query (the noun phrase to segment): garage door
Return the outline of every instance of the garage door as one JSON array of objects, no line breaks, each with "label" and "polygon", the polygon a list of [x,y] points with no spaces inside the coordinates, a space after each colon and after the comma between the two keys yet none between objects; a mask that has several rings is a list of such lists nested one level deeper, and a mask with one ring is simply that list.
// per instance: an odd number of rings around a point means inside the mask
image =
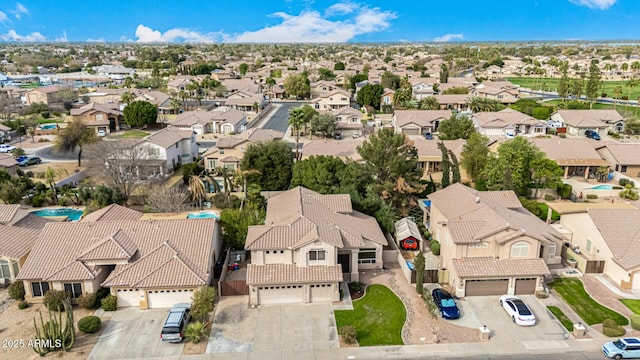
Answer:
[{"label": "garage door", "polygon": [[117,292],[117,307],[127,307],[136,306],[136,307],[140,306],[140,291],[136,289],[117,289],[116,294]]},{"label": "garage door", "polygon": [[334,290],[333,284],[312,284],[310,286],[311,298],[311,302],[333,301],[333,288]]},{"label": "garage door", "polygon": [[300,303],[303,303],[304,290],[302,285],[289,285],[285,286],[280,286],[258,287],[258,304],[262,305],[273,304]]},{"label": "garage door", "polygon": [[148,308],[169,308],[178,303],[191,303],[191,296],[194,290],[185,290],[182,289],[178,290],[152,290],[148,291]]},{"label": "garage door", "polygon": [[403,130],[402,128],[402,133],[406,135],[421,135],[420,133],[420,129],[418,128],[404,128]]},{"label": "garage door", "polygon": [[495,295],[502,295],[507,293],[508,285],[508,279],[489,279],[487,280],[466,280],[465,296],[472,296]]},{"label": "garage door", "polygon": [[515,293],[516,295],[527,294],[533,294],[535,293],[536,283],[537,278],[524,278],[520,279],[516,279],[515,286]]}]

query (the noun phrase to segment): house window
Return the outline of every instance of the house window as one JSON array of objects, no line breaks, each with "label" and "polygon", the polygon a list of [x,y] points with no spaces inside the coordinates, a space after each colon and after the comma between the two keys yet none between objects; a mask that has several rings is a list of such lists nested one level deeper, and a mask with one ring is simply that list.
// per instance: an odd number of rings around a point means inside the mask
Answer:
[{"label": "house window", "polygon": [[316,110],[320,109],[320,107],[319,103],[315,103],[314,106],[314,107]]},{"label": "house window", "polygon": [[32,295],[35,297],[45,296],[44,295],[49,289],[49,283],[47,282],[32,282],[31,284],[32,290]]},{"label": "house window", "polygon": [[64,290],[70,294],[71,298],[77,298],[81,296],[82,294],[82,287],[81,283],[64,283],[63,286],[64,286]]},{"label": "house window", "polygon": [[376,262],[376,258],[377,252],[375,248],[369,248],[365,249],[361,249],[358,254],[358,263],[361,264],[375,264]]},{"label": "house window", "polygon": [[325,251],[323,250],[313,250],[309,251],[309,260],[314,261],[320,261],[325,260]]},{"label": "house window", "polygon": [[511,250],[511,257],[527,257],[528,254],[529,244],[525,242],[519,242],[512,245]]},{"label": "house window", "polygon": [[217,159],[208,159],[207,161],[208,167],[209,169],[213,169],[217,167],[218,166]]},{"label": "house window", "polygon": [[219,149],[219,154],[224,155],[224,149]]},{"label": "house window", "polygon": [[179,143],[176,143],[175,146],[175,148],[179,148]]},{"label": "house window", "polygon": [[14,275],[14,277],[17,277],[19,271],[19,267],[17,262],[13,261],[12,264]]},{"label": "house window", "polygon": [[96,114],[96,120],[99,121],[103,120],[103,114]]},{"label": "house window", "polygon": [[9,262],[6,260],[0,260],[0,278],[11,278],[10,270],[9,266]]},{"label": "house window", "polygon": [[622,165],[620,171],[620,172],[624,173],[628,172],[627,171],[628,166],[624,165]]},{"label": "house window", "polygon": [[152,156],[158,156],[160,153],[158,148],[149,148],[148,150],[148,154]]},{"label": "house window", "polygon": [[587,239],[586,244],[586,248],[587,252],[591,252],[591,247],[592,243],[590,239]]},{"label": "house window", "polygon": [[551,260],[555,258],[556,256],[557,247],[556,243],[550,243],[549,248],[549,260]]}]

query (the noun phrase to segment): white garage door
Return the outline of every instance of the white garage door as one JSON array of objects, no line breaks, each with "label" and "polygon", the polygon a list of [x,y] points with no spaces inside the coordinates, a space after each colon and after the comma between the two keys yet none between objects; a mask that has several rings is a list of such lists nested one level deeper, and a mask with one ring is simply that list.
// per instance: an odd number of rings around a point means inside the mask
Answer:
[{"label": "white garage door", "polygon": [[403,128],[402,131],[403,134],[408,135],[420,135],[420,129],[418,128]]},{"label": "white garage door", "polygon": [[333,291],[334,287],[333,284],[312,284],[310,286],[311,298],[311,302],[321,302],[326,301],[330,302],[333,301]]},{"label": "white garage door", "polygon": [[300,303],[304,302],[303,298],[304,294],[304,290],[302,285],[289,285],[285,286],[280,286],[258,287],[258,304],[262,305],[273,304]]},{"label": "white garage door", "polygon": [[148,308],[169,308],[178,303],[191,303],[191,297],[194,290],[184,290],[152,290],[148,291]]},{"label": "white garage door", "polygon": [[140,291],[136,289],[137,290],[131,289],[117,289],[117,307],[127,307],[136,306],[136,307],[140,306]]}]

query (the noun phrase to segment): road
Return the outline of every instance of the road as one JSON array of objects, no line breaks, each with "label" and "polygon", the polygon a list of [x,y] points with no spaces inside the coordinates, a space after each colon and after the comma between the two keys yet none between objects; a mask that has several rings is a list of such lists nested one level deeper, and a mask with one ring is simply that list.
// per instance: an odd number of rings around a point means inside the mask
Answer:
[{"label": "road", "polygon": [[60,153],[56,152],[53,145],[51,145],[35,150],[35,155],[46,161],[55,162],[77,161],[78,155],[78,151],[76,150],[72,152]]},{"label": "road", "polygon": [[306,102],[273,102],[274,105],[278,106],[275,112],[268,117],[261,127],[261,128],[266,129],[270,129],[278,131],[285,133],[288,127],[289,110],[293,108],[302,106]]}]

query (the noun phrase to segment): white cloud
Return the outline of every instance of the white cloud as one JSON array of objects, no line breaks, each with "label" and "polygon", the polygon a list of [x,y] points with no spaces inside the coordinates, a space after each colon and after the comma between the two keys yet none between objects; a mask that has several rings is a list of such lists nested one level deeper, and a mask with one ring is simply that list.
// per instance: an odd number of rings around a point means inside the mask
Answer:
[{"label": "white cloud", "polygon": [[174,42],[180,39],[185,42],[194,42],[207,43],[214,42],[216,37],[215,34],[204,34],[191,30],[178,28],[170,29],[163,33],[161,31],[153,29],[141,24],[136,27],[135,35],[137,39],[137,42],[149,43],[156,42]]},{"label": "white cloud", "polygon": [[573,4],[581,6],[585,6],[592,9],[596,9],[605,10],[609,8],[615,4],[617,0],[568,0]]},{"label": "white cloud", "polygon": [[28,14],[29,12],[29,11],[25,6],[18,2],[17,4],[16,2],[16,8],[14,12],[15,17],[19,20],[20,20],[23,14]]},{"label": "white cloud", "polygon": [[434,42],[448,42],[452,40],[461,40],[464,38],[463,34],[444,34],[444,35],[437,37],[432,40]]},{"label": "white cloud", "polygon": [[5,34],[0,34],[0,39],[6,41],[29,42],[41,42],[46,41],[46,37],[38,32],[34,32],[30,34],[25,35],[21,35],[17,34],[15,30],[11,29]]},{"label": "white cloud", "polygon": [[54,41],[57,42],[68,42],[68,40],[66,30],[63,30],[63,35],[60,37],[55,39]]},{"label": "white cloud", "polygon": [[86,42],[103,43],[105,42],[105,39],[101,38],[96,39],[92,38],[88,38],[86,41]]},{"label": "white cloud", "polygon": [[0,22],[3,22],[10,21],[10,20],[5,12],[0,11]]},{"label": "white cloud", "polygon": [[[292,15],[282,12],[278,12],[271,15],[282,19],[280,24],[231,36],[225,36],[225,41],[234,42],[300,43],[335,42],[346,42],[359,35],[381,31],[391,26],[390,21],[397,17],[394,12],[359,5],[351,7],[348,3],[334,5],[327,10],[324,17],[317,11],[304,11],[297,15]],[[353,12],[352,16],[343,20],[330,20],[326,18],[330,14],[336,14],[336,10],[343,10],[342,14],[349,9]]]},{"label": "white cloud", "polygon": [[358,8],[359,5],[354,3],[350,3],[346,2],[348,3],[337,3],[331,6],[325,10],[325,14],[328,16],[339,14],[347,14],[351,13]]}]

